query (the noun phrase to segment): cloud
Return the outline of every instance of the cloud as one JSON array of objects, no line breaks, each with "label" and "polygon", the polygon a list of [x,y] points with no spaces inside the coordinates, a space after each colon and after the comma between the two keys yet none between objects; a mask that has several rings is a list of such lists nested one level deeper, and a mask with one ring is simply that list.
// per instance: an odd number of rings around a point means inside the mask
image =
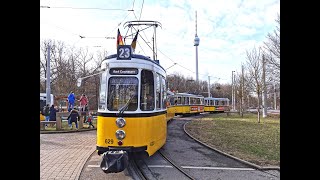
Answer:
[{"label": "cloud", "polygon": [[[231,83],[231,70],[240,70],[241,66],[246,60],[246,50],[250,50],[255,46],[261,45],[266,39],[266,35],[274,30],[276,25],[275,19],[280,12],[280,0],[229,0],[225,1],[217,0],[203,0],[199,1],[185,0],[149,1],[137,0],[133,1],[121,0],[104,1],[102,0],[82,1],[72,0],[66,0],[62,1],[41,1],[41,5],[46,5],[58,7],[92,7],[122,9],[130,9],[134,6],[134,12],[124,11],[119,11],[56,9],[40,9],[40,39],[49,38],[63,40],[68,44],[72,44],[90,47],[99,45],[106,49],[111,53],[116,53],[115,40],[102,38],[89,38],[90,37],[104,37],[106,36],[115,37],[118,27],[123,35],[127,35],[127,29],[123,27],[125,21],[136,20],[141,16],[141,20],[147,20],[160,21],[162,28],[158,27],[156,31],[157,48],[159,49],[157,56],[161,65],[165,68],[169,68],[167,74],[179,72],[189,76],[196,77],[196,59],[194,42],[195,32],[195,13],[197,10],[197,32],[200,42],[198,49],[199,79],[203,80],[207,80],[208,74],[220,78],[219,82]],[[152,31],[146,30],[139,34],[143,37],[138,37],[138,42],[136,51],[148,56],[152,57],[152,52],[149,48],[153,46]],[[88,38],[80,39],[79,35],[87,36]],[[132,42],[128,37],[128,42]],[[172,67],[174,63],[179,63]]]}]

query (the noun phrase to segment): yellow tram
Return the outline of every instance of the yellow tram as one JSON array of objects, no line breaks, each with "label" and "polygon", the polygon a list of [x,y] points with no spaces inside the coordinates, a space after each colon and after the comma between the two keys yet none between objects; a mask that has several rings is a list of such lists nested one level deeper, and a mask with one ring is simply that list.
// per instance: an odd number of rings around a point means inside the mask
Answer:
[{"label": "yellow tram", "polygon": [[205,112],[213,113],[220,112],[230,111],[229,100],[228,98],[219,98],[209,97],[205,97],[204,100],[205,104],[204,109]]},{"label": "yellow tram", "polygon": [[[105,161],[112,159],[117,159],[118,156],[124,157],[122,161],[127,161],[128,155],[132,152],[138,152],[147,153],[148,157],[152,155],[165,144],[167,132],[167,121],[174,116],[167,116],[167,108],[166,75],[165,71],[158,63],[145,56],[135,54],[131,54],[130,46],[119,46],[120,51],[129,51],[127,59],[122,59],[119,53],[109,56],[102,62],[102,66],[107,67],[105,71],[101,74],[101,82],[99,102],[97,117],[97,148],[98,154],[104,154]],[[123,170],[121,167],[120,169],[107,171],[105,172],[117,172]],[[102,166],[106,169],[110,167]]]},{"label": "yellow tram", "polygon": [[167,102],[166,100],[167,106],[166,104],[167,108],[167,116],[166,114],[167,121],[168,121],[174,118],[175,114],[175,107],[173,102],[175,101],[170,101],[170,98],[173,94],[174,96],[174,93],[168,90],[167,93]]},{"label": "yellow tram", "polygon": [[204,112],[204,96],[200,95],[196,95],[187,93],[174,93],[176,94],[172,95],[169,96],[170,102],[174,104],[173,106],[174,106],[175,115],[180,115],[184,116],[191,115],[197,115],[203,112]]},{"label": "yellow tram", "polygon": [[[133,53],[134,47],[119,42],[122,38],[118,31],[117,53],[106,57],[101,64],[100,86],[99,101],[97,115],[97,144],[96,142],[97,153],[103,157],[100,166],[105,173],[113,173],[122,171],[127,167],[130,157],[137,154],[145,156],[151,156],[165,144],[167,133],[167,121],[173,118],[172,110],[170,106],[167,102],[166,71],[155,58],[153,60],[146,56]],[[160,27],[160,23],[155,21],[130,21],[126,23],[129,27],[144,25]],[[171,112],[167,113],[167,105]]]}]

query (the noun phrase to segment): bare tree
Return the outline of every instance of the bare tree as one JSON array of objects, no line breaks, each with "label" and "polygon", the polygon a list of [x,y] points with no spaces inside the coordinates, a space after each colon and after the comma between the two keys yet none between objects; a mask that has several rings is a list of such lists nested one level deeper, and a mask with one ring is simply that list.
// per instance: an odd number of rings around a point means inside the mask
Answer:
[{"label": "bare tree", "polygon": [[70,65],[68,65],[66,60],[67,56],[67,49],[64,43],[59,41],[57,42],[53,42],[51,54],[52,59],[51,61],[52,63],[50,64],[52,69],[51,78],[53,92],[57,95],[58,94],[66,93],[64,87],[65,89],[66,80],[68,80],[64,77],[66,77],[68,73],[67,68]]},{"label": "bare tree", "polygon": [[[77,73],[79,77],[84,77],[90,74],[90,69],[88,65],[93,59],[93,54],[89,54],[88,49],[86,49],[80,48],[80,52],[78,62],[78,73]],[[86,89],[86,79],[83,80],[83,84],[80,88],[81,93],[85,93]]]},{"label": "bare tree", "polygon": [[[86,92],[90,95],[88,96],[90,104],[90,109],[98,109],[99,98],[100,84],[100,76],[96,75],[89,78],[87,79],[86,83],[87,83],[85,87],[86,87]],[[96,55],[94,58],[94,63],[89,73],[89,75],[92,75],[98,73],[100,69],[102,63],[105,58],[106,58],[108,54],[109,53],[105,50],[101,51],[97,51],[96,54]]]},{"label": "bare tree", "polygon": [[232,88],[230,84],[223,84],[216,82],[215,83],[211,85],[211,91],[212,97],[221,98],[228,98],[230,101],[232,97],[231,92],[231,88]]},{"label": "bare tree", "polygon": [[48,44],[51,44],[51,40],[44,40],[40,45],[40,80],[41,84],[40,88],[40,92],[44,92],[46,88],[46,84],[45,81],[47,74],[46,75],[47,69],[47,64]]},{"label": "bare tree", "polygon": [[258,113],[258,123],[260,123],[260,99],[262,88],[262,69],[261,54],[260,47],[258,50],[254,47],[251,52],[247,51],[246,50],[247,58],[247,64],[248,72],[250,76],[249,82],[250,88],[252,91],[256,93],[257,97],[258,105],[257,109]]},{"label": "bare tree", "polygon": [[267,63],[271,66],[272,72],[272,73],[274,77],[273,79],[279,83],[280,79],[280,16],[279,13],[276,20],[277,24],[276,28],[273,33],[268,33],[267,37],[267,41],[265,42],[264,43],[265,54]]}]

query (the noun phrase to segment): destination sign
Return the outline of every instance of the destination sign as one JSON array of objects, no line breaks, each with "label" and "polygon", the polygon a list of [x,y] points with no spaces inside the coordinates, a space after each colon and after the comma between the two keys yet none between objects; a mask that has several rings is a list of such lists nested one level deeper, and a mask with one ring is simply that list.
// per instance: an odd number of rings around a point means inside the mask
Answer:
[{"label": "destination sign", "polygon": [[111,75],[137,75],[138,73],[138,69],[132,68],[111,68],[109,72]]}]

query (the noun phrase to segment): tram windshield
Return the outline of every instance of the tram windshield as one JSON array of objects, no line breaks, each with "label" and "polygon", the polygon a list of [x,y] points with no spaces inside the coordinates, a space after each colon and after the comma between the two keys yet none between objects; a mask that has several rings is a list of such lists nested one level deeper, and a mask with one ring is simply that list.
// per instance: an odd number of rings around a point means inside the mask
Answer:
[{"label": "tram windshield", "polygon": [[136,111],[138,106],[138,79],[135,77],[111,77],[108,84],[107,105],[108,110],[113,111],[117,111],[121,109],[123,107],[129,102],[128,107],[125,111]]}]

